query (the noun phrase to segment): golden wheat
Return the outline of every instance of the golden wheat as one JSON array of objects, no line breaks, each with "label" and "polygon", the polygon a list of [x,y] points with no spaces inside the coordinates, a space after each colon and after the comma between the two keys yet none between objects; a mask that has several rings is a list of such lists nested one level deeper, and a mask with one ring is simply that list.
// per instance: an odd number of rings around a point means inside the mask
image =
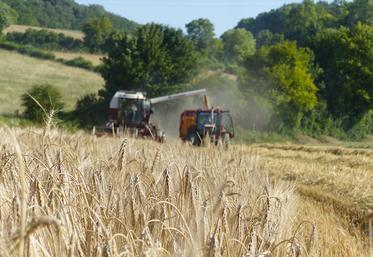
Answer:
[{"label": "golden wheat", "polygon": [[[14,129],[10,131],[0,128],[0,200],[0,256],[7,256],[248,256],[368,256],[364,235],[348,231],[350,225],[343,223],[330,213],[325,212],[323,223],[315,214],[316,209],[295,192],[296,183],[270,180],[256,152],[244,148],[225,151],[211,147],[196,148],[180,143],[169,143],[162,145],[150,141],[119,138],[98,138],[80,133],[70,135],[47,127],[43,130],[33,129]],[[329,234],[339,236],[327,250],[325,238],[331,239]],[[343,225],[343,235],[337,235]],[[352,251],[345,251],[347,243]],[[312,208],[309,212],[304,208]]]}]

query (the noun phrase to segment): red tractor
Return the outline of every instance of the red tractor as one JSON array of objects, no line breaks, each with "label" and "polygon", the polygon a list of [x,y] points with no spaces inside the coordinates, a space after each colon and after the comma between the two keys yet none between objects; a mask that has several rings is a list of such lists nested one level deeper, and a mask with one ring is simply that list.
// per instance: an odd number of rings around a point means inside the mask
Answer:
[{"label": "red tractor", "polygon": [[226,149],[228,149],[230,144],[231,139],[234,138],[234,127],[232,118],[230,112],[226,110],[206,108],[207,109],[188,110],[184,111],[180,116],[180,120],[179,137],[184,141],[190,141],[192,145],[196,145],[199,146],[203,143],[205,143],[207,139],[216,145],[222,146]]}]

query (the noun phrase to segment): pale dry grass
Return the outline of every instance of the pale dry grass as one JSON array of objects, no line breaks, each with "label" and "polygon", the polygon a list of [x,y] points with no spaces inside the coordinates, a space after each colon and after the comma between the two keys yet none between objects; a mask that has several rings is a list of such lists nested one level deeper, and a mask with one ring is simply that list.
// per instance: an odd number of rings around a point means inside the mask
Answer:
[{"label": "pale dry grass", "polygon": [[66,36],[71,37],[77,39],[83,40],[84,36],[84,33],[80,31],[74,30],[68,30],[56,29],[37,27],[33,26],[21,25],[12,25],[8,27],[2,32],[5,34],[13,32],[17,32],[24,33],[27,29],[42,30],[46,30],[57,33],[62,33]]},{"label": "pale dry grass", "polygon": [[52,53],[57,57],[55,58],[60,58],[66,60],[71,60],[75,58],[81,57],[86,60],[92,62],[93,65],[97,66],[103,63],[101,59],[105,56],[97,54],[82,53],[76,52],[60,52],[57,51]]},{"label": "pale dry grass", "polygon": [[55,62],[36,59],[8,51],[0,50],[0,113],[9,113],[17,110],[21,110],[21,95],[35,85],[47,83],[55,86],[61,91],[67,110],[73,109],[77,100],[80,97],[88,93],[95,93],[103,86],[104,82],[99,74],[87,71],[82,69],[66,66]]},{"label": "pale dry grass", "polygon": [[[366,247],[359,235],[352,234],[325,249],[325,238],[331,238],[323,231],[338,231],[339,221],[321,223],[316,215],[299,215],[305,209],[293,189],[295,184],[286,182],[270,182],[265,171],[260,169],[261,161],[257,154],[243,149],[224,151],[213,148],[195,148],[179,143],[169,143],[161,145],[155,142],[122,138],[98,138],[80,133],[70,135],[49,129],[50,122],[45,130],[26,129],[0,130],[0,205],[0,256],[208,256],[364,256]],[[340,244],[349,244],[352,251],[343,251]],[[318,224],[326,227],[320,229]]]},{"label": "pale dry grass", "polygon": [[269,171],[272,177],[281,180],[295,182],[300,193],[313,198],[321,202],[327,202],[333,205],[341,214],[349,217],[356,224],[360,223],[367,211],[373,208],[373,150],[369,149],[354,149],[338,147],[316,147],[289,145],[254,145],[251,149],[263,157],[262,168]]}]

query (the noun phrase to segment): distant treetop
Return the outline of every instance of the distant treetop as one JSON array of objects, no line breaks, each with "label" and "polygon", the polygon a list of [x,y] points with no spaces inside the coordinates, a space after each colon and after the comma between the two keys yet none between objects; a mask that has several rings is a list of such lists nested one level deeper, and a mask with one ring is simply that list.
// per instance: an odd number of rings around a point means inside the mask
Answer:
[{"label": "distant treetop", "polygon": [[132,32],[138,25],[138,24],[120,16],[107,12],[101,5],[91,5],[87,6],[78,4],[73,0],[30,0],[26,1],[22,0],[0,0],[0,3],[5,3],[8,5],[18,13],[18,24],[53,28],[66,29],[81,30],[84,24],[91,20],[106,17],[110,20],[113,25],[113,28],[122,32]]}]

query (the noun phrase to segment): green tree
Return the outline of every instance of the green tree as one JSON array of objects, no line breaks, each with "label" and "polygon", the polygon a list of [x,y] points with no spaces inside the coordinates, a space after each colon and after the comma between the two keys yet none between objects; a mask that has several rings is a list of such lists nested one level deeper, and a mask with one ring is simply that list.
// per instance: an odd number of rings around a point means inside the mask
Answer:
[{"label": "green tree", "polygon": [[232,29],[227,31],[222,35],[222,39],[224,46],[224,57],[227,62],[237,62],[241,61],[245,58],[254,54],[256,46],[255,40],[251,32],[249,32],[244,29]]},{"label": "green tree", "polygon": [[336,118],[341,119],[345,119],[345,128],[348,129],[360,120],[373,106],[373,27],[359,23],[351,29],[344,27],[337,29],[328,29],[320,33],[314,38],[313,45],[316,60],[323,71],[321,78],[325,84],[325,89],[322,90],[322,94],[327,101],[329,112]]},{"label": "green tree", "polygon": [[197,19],[192,21],[186,25],[188,36],[194,43],[199,51],[204,52],[210,47],[213,42],[215,35],[214,30],[214,26],[208,19],[204,19],[200,18],[202,19]]},{"label": "green tree", "polygon": [[105,41],[112,31],[112,24],[110,20],[106,17],[101,17],[103,18],[93,20],[87,23],[83,26],[83,31],[85,35],[84,38],[84,42],[87,47],[93,52],[101,51],[104,45]]},{"label": "green tree", "polygon": [[317,105],[317,93],[318,89],[314,83],[313,66],[313,56],[310,50],[305,48],[298,48],[295,42],[286,41],[269,47],[261,47],[256,54],[246,60],[244,65],[246,69],[247,73],[242,83],[243,88],[260,96],[265,98],[272,106],[273,112],[273,118],[272,125],[276,128],[283,126],[291,128],[299,128],[303,112],[312,110]]},{"label": "green tree", "polygon": [[58,111],[62,110],[64,105],[62,101],[62,97],[60,93],[57,88],[56,88],[51,85],[40,85],[32,87],[27,93],[22,95],[22,105],[25,109],[24,114],[25,117],[39,123],[43,122],[48,114],[53,110]]},{"label": "green tree", "polygon": [[1,34],[3,30],[11,24],[16,22],[17,18],[17,12],[8,6],[7,4],[0,2],[0,34]]},{"label": "green tree", "polygon": [[117,90],[138,90],[147,92],[149,96],[153,96],[166,94],[174,92],[180,89],[180,85],[187,82],[196,75],[197,67],[197,60],[195,50],[193,44],[181,31],[166,26],[155,24],[148,24],[139,28],[133,36],[114,34],[108,42],[110,44],[108,56],[103,61],[102,75],[106,82],[105,89],[100,92],[107,102]]},{"label": "green tree", "polygon": [[350,3],[349,3],[348,7],[349,13],[347,17],[347,25],[351,27],[355,25],[359,22],[365,23],[368,24],[373,25],[373,0],[356,0]]},{"label": "green tree", "polygon": [[320,4],[315,4],[313,0],[304,0],[301,4],[295,5],[290,11],[287,17],[286,27],[286,31],[285,33],[288,39],[297,40],[298,44],[302,46],[308,45],[311,36],[315,35],[319,31],[323,29],[329,24],[333,24],[335,17],[331,14],[328,11],[325,7]]},{"label": "green tree", "polygon": [[272,33],[271,31],[267,30],[263,30],[259,32],[256,37],[256,46],[258,49],[262,47],[263,46],[270,46],[285,41],[285,38],[283,34]]}]

